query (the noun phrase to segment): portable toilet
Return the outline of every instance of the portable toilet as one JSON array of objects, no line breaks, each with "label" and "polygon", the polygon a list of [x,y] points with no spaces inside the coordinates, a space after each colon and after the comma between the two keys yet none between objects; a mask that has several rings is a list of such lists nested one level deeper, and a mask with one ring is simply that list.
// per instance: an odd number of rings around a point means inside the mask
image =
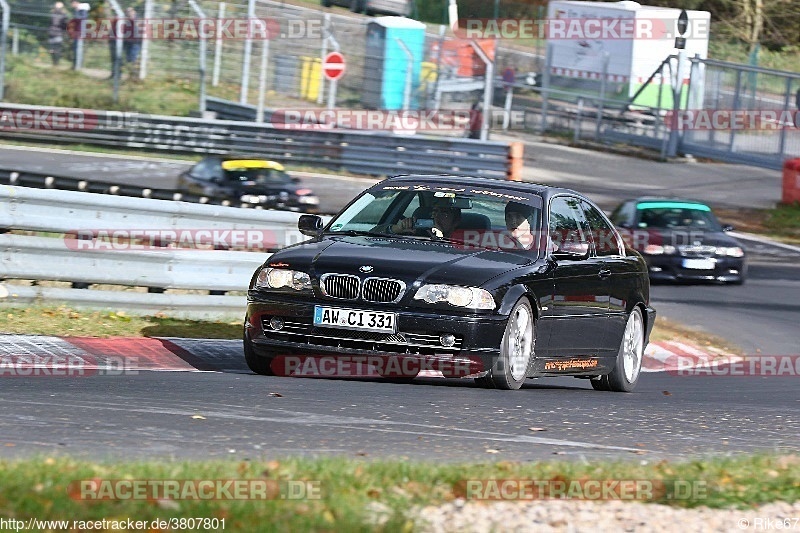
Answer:
[{"label": "portable toilet", "polygon": [[389,110],[402,110],[407,101],[409,109],[418,108],[418,94],[421,66],[423,59],[425,36],[425,24],[405,17],[386,17],[376,18],[367,25],[366,54],[364,66],[364,84],[362,90],[362,104],[367,108]]}]

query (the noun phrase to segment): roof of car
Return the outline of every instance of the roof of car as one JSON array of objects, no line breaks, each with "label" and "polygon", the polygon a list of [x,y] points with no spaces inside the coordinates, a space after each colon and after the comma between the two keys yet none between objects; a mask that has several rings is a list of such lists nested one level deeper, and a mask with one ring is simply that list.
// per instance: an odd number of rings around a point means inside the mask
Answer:
[{"label": "roof of car", "polygon": [[644,196],[629,200],[629,202],[635,203],[652,202],[668,202],[703,205],[707,207],[708,203],[692,199],[679,197],[655,196]]},{"label": "roof of car", "polygon": [[383,181],[420,182],[428,182],[451,183],[454,185],[468,185],[472,187],[500,188],[526,192],[533,192],[542,196],[550,196],[560,193],[576,194],[580,196],[586,196],[572,190],[564,188],[553,187],[541,184],[508,180],[498,178],[452,175],[445,174],[429,175],[410,174],[408,175],[401,175],[388,178]]},{"label": "roof of car", "polygon": [[227,159],[223,161],[221,165],[223,169],[227,170],[238,169],[245,169],[258,168],[280,170],[284,170],[284,166],[276,162],[262,159],[240,159]]}]

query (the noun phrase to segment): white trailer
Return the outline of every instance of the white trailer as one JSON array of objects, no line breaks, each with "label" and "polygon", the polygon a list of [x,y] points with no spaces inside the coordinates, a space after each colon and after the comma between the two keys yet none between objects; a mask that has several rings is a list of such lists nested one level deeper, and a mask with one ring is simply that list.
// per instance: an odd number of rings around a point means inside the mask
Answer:
[{"label": "white trailer", "polygon": [[[674,40],[678,36],[677,23],[681,9],[646,6],[630,0],[612,3],[562,0],[552,0],[548,5],[546,32],[548,44],[552,49],[551,76],[599,80],[603,74],[603,64],[607,60],[606,81],[615,84],[619,96],[632,97],[667,57],[677,53]],[[687,10],[689,24],[686,33],[686,58],[697,56],[707,58],[710,27],[710,12]],[[661,107],[672,107],[671,87],[673,82],[667,76],[655,78],[634,103],[643,106],[656,106],[658,102],[659,85],[664,84],[661,97]],[[688,83],[690,67],[688,59],[683,66],[683,85]],[[673,61],[673,75],[678,65]]]}]

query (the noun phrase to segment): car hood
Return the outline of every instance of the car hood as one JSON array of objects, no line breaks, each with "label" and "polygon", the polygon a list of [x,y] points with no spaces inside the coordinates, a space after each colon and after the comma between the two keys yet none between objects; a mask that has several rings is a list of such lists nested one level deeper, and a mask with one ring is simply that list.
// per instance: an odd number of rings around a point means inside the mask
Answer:
[{"label": "car hood", "polygon": [[[466,249],[449,243],[397,238],[336,236],[299,244],[275,253],[267,260],[267,265],[306,271],[316,278],[329,272],[353,274],[363,277],[375,277],[399,279],[409,284],[418,279],[425,282],[478,286],[507,271],[533,263],[535,259],[519,253],[501,251]],[[370,272],[362,272],[367,267],[373,267]]]}]

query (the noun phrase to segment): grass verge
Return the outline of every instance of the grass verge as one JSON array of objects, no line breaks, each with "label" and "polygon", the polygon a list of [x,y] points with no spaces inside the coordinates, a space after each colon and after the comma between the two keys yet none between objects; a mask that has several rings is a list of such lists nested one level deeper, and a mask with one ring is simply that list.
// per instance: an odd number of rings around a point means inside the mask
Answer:
[{"label": "grass verge", "polygon": [[715,209],[718,218],[725,223],[732,224],[736,230],[758,234],[787,243],[800,245],[800,203],[792,204],[779,204],[775,209]]},{"label": "grass verge", "polygon": [[76,310],[65,306],[55,307],[32,306],[23,308],[0,308],[0,332],[20,334],[34,334],[68,336],[107,337],[174,337],[197,338],[240,339],[242,334],[242,325],[240,320],[233,322],[214,322],[171,318],[165,315],[147,316],[132,316],[123,311],[96,311]]},{"label": "grass verge", "polygon": [[[465,464],[410,463],[396,460],[368,462],[339,458],[250,461],[164,463],[156,461],[136,462],[110,465],[63,458],[40,458],[0,462],[0,515],[17,519],[72,520],[151,520],[191,517],[225,519],[225,531],[411,531],[416,529],[413,516],[419,506],[443,503],[459,498],[474,497],[474,492],[467,493],[467,480],[507,479],[568,482],[594,480],[644,480],[652,483],[652,493],[643,493],[645,501],[687,508],[700,507],[745,509],[776,501],[794,502],[800,498],[800,456],[763,455],[677,463],[607,462],[588,464],[576,462],[517,463],[508,461]],[[180,486],[196,485],[201,480],[257,480],[268,489],[258,499],[222,500],[152,499],[89,501],[80,498],[80,480],[94,480],[83,495],[101,494],[114,485],[107,480],[190,480]],[[693,494],[678,498],[677,488],[688,483],[693,487]]]}]

